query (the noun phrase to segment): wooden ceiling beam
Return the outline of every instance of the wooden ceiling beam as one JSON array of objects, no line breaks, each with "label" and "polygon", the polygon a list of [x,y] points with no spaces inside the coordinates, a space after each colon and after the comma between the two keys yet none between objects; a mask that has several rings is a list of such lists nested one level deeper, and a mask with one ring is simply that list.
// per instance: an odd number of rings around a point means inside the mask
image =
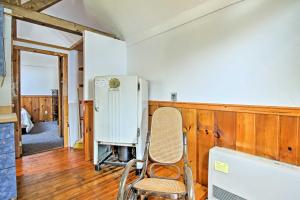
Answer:
[{"label": "wooden ceiling beam", "polygon": [[25,21],[44,26],[71,33],[79,35],[82,35],[85,30],[89,31],[109,37],[118,39],[117,38],[117,37],[113,34],[102,31],[92,28],[88,27],[72,22],[62,19],[55,17],[42,13],[41,13],[15,5],[8,3],[4,0],[0,0],[0,4],[1,4],[6,8],[11,9],[12,11],[11,15],[17,19]]},{"label": "wooden ceiling beam", "polygon": [[21,0],[3,0],[4,2],[16,5],[21,5]]},{"label": "wooden ceiling beam", "polygon": [[41,46],[53,48],[58,49],[69,51],[73,50],[74,49],[62,46],[52,44],[40,42],[26,39],[19,38],[15,38],[13,41],[19,42],[32,44]]},{"label": "wooden ceiling beam", "polygon": [[31,0],[21,5],[22,7],[32,10],[39,12],[42,12],[40,11],[44,10],[49,7],[61,1],[62,0]]}]

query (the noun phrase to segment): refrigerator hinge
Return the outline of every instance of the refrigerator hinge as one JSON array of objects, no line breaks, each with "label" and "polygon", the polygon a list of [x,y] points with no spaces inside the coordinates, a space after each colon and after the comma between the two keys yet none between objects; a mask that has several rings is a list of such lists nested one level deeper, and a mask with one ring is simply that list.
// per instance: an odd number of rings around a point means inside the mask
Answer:
[{"label": "refrigerator hinge", "polygon": [[140,135],[140,128],[137,128],[137,137],[141,136]]}]

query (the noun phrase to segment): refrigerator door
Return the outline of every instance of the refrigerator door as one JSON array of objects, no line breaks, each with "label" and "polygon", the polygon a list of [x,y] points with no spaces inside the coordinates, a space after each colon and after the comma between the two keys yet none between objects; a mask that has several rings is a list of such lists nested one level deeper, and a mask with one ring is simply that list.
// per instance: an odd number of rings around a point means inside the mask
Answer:
[{"label": "refrigerator door", "polygon": [[137,143],[137,131],[138,95],[138,77],[134,76],[112,76],[108,77],[96,77],[95,80],[94,109],[94,116],[95,140],[103,144],[118,145],[131,146]]}]

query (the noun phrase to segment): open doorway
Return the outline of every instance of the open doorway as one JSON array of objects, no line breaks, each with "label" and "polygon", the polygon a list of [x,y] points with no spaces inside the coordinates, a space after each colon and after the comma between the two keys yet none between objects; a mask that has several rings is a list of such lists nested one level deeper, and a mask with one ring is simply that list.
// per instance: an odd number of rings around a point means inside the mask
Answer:
[{"label": "open doorway", "polygon": [[58,103],[59,97],[59,57],[56,56],[24,51],[21,51],[20,60],[20,81],[21,109],[22,143],[22,152],[23,156],[29,155],[63,147],[63,136],[59,127],[59,117],[58,113],[59,107]]},{"label": "open doorway", "polygon": [[29,155],[62,147],[68,146],[68,91],[67,86],[68,78],[67,74],[68,62],[68,58],[67,54],[20,46],[14,46],[13,58],[14,64],[14,81],[16,94],[14,100],[17,115],[19,119],[16,134],[16,140],[20,145],[16,152],[18,157],[21,155]]}]

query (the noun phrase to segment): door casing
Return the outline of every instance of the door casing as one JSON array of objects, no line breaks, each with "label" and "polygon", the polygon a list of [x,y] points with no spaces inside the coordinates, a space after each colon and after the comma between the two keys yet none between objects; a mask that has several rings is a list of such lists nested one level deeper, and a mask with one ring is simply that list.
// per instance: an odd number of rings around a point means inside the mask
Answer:
[{"label": "door casing", "polygon": [[21,51],[24,51],[49,55],[57,56],[59,60],[59,129],[61,134],[64,138],[64,147],[68,147],[69,130],[68,113],[68,54],[34,48],[14,45],[13,48],[12,60],[13,68],[13,81],[12,88],[14,92],[12,97],[14,106],[14,111],[17,115],[18,119],[15,130],[16,158],[21,157],[22,153],[22,133],[20,113],[21,108],[20,79],[21,81],[20,64],[20,59]]}]

